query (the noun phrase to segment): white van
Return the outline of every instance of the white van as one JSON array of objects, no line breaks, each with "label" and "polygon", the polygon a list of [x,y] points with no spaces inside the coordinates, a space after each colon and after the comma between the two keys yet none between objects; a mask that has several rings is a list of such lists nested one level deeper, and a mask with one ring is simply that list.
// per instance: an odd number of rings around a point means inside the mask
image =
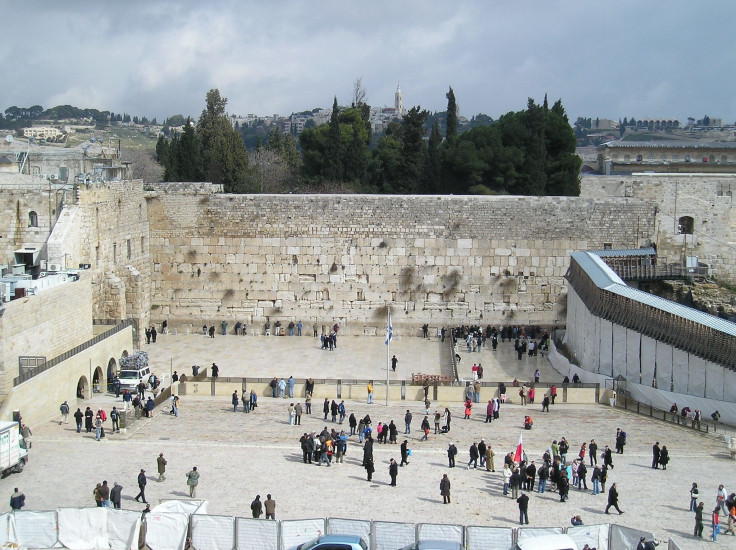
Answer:
[{"label": "white van", "polygon": [[118,377],[120,381],[120,386],[121,392],[127,390],[134,394],[138,393],[138,386],[142,380],[147,385],[151,373],[149,365],[136,369],[124,369],[119,372]]},{"label": "white van", "polygon": [[573,539],[569,536],[564,534],[555,534],[551,535],[544,535],[530,538],[526,538],[518,542],[517,541],[516,550],[579,550],[577,545]]}]

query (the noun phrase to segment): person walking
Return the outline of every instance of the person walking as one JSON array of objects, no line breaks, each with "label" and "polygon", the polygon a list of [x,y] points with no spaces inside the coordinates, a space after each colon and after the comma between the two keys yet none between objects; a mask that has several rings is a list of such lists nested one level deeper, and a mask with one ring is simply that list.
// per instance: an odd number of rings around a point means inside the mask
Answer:
[{"label": "person walking", "polygon": [[428,416],[425,416],[421,424],[421,429],[423,433],[422,437],[419,441],[428,441],[428,436],[431,430],[430,431],[430,426],[428,418]]},{"label": "person walking", "polygon": [[398,466],[394,458],[390,458],[389,473],[391,481],[389,486],[397,487],[396,481],[398,473]]},{"label": "person walking", "polygon": [[408,440],[405,439],[401,444],[400,446],[401,458],[402,456],[401,462],[398,466],[402,466],[405,464],[409,465],[408,458]]},{"label": "person walking", "polygon": [[13,493],[10,498],[10,506],[13,511],[17,510],[21,510],[21,509],[25,504],[25,495],[19,492],[19,490],[16,486]]},{"label": "person walking", "polygon": [[196,490],[198,485],[198,481],[200,476],[196,466],[194,466],[191,471],[186,474],[187,482],[188,487],[189,485],[189,496],[193,499],[196,495]]},{"label": "person walking", "polygon": [[695,509],[695,518],[694,537],[703,538],[702,534],[704,526],[703,519],[703,513],[704,503],[701,501]]},{"label": "person walking", "polygon": [[158,481],[161,482],[165,480],[165,473],[167,461],[164,457],[163,453],[160,453],[157,459],[157,467],[159,475]]},{"label": "person walking", "polygon": [[60,411],[61,417],[59,421],[59,425],[63,423],[68,424],[68,417],[70,408],[66,400],[60,406]]},{"label": "person walking", "polygon": [[81,410],[82,409],[78,408],[74,415],[77,431],[77,433],[81,433],[83,423],[84,415]]},{"label": "person walking", "polygon": [[470,465],[473,464],[473,468],[477,470],[479,455],[477,444],[473,442],[469,449],[469,456],[470,458],[467,467],[468,471],[470,469]]},{"label": "person walking", "polygon": [[443,477],[440,483],[440,492],[443,499],[443,504],[447,504],[451,503],[451,497],[450,492],[451,488],[451,484],[447,474],[443,474]]},{"label": "person walking", "polygon": [[412,415],[409,409],[406,410],[405,419],[405,434],[410,434],[411,432],[411,427]]},{"label": "person walking", "polygon": [[147,483],[147,479],[145,473],[145,469],[141,469],[137,479],[138,484],[139,488],[139,492],[135,499],[139,503],[141,498],[143,503],[147,503],[145,496],[145,488]]},{"label": "person walking", "polygon": [[267,494],[267,498],[264,503],[266,518],[267,519],[275,520],[275,514],[276,502],[272,498],[271,494]]},{"label": "person walking", "polygon": [[605,513],[609,515],[609,510],[612,506],[618,511],[619,515],[625,513],[619,509],[618,502],[618,497],[617,484],[613,483],[609,489],[608,494],[608,500],[607,505],[605,509]]},{"label": "person walking", "polygon": [[110,413],[110,418],[112,422],[112,433],[120,432],[119,421],[120,416],[119,412],[114,405]]},{"label": "person walking", "polygon": [[260,518],[263,512],[262,504],[260,500],[260,495],[257,495],[251,504],[252,517],[256,519]]},{"label": "person walking", "polygon": [[495,472],[495,466],[494,462],[495,454],[490,444],[486,446],[485,459],[486,470],[489,471]]},{"label": "person walking", "polygon": [[520,516],[520,525],[529,524],[528,515],[528,507],[529,497],[523,492],[516,500],[518,504]]},{"label": "person walking", "polygon": [[102,422],[101,418],[99,414],[97,414],[95,418],[95,422],[94,426],[95,432],[95,437],[97,441],[101,441],[102,427]]}]

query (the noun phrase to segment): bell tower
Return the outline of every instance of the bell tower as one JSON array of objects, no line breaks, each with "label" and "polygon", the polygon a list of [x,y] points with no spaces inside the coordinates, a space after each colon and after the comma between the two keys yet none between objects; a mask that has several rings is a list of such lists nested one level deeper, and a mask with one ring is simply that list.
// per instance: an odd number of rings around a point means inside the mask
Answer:
[{"label": "bell tower", "polygon": [[397,88],[395,94],[395,109],[399,114],[403,114],[403,106],[402,93],[399,85],[397,82]]}]

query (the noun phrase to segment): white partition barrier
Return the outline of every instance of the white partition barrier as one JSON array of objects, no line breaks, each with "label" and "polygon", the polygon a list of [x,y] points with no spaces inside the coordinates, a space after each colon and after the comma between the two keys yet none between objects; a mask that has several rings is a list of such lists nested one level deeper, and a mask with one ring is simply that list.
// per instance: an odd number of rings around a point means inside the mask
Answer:
[{"label": "white partition barrier", "polygon": [[60,543],[71,550],[86,550],[92,548],[108,548],[107,525],[107,508],[98,507],[96,508],[74,509],[66,508],[57,510],[58,528],[58,538]]},{"label": "white partition barrier", "polygon": [[684,394],[688,393],[688,381],[689,359],[688,353],[686,351],[674,348],[673,351],[673,374],[674,392]]},{"label": "white partition barrier", "polygon": [[548,528],[530,528],[526,527],[524,528],[517,528],[517,541],[521,541],[527,539],[547,535],[562,534],[564,529],[560,528],[556,528],[552,527]]},{"label": "white partition barrier", "polygon": [[641,334],[641,384],[647,386],[652,387],[653,383],[656,360],[656,353],[657,341],[650,337]]},{"label": "white partition barrier", "polygon": [[183,550],[185,545],[189,523],[189,515],[182,513],[153,513],[147,514],[146,523],[146,545],[152,550]]},{"label": "white partition barrier", "polygon": [[636,548],[642,536],[647,538],[649,540],[653,540],[654,536],[652,533],[621,526],[615,524],[611,524],[610,529],[610,544],[609,548],[613,550],[631,548]]},{"label": "white partition barrier", "polygon": [[637,332],[630,329],[626,329],[627,360],[626,369],[626,378],[628,382],[640,384],[641,376],[641,335]]},{"label": "white partition barrier", "polygon": [[597,525],[588,525],[568,527],[567,533],[576,543],[581,550],[587,543],[592,548],[597,548],[600,550],[608,549],[609,535],[610,524],[601,524]]},{"label": "white partition barrier", "polygon": [[626,328],[620,325],[613,324],[612,332],[613,330],[612,338],[613,356],[612,377],[617,378],[615,377],[621,376],[626,377],[627,346],[626,343]]},{"label": "white partition barrier", "polygon": [[55,511],[15,511],[15,522],[19,545],[26,548],[50,548],[57,544],[57,524]]},{"label": "white partition barrier", "polygon": [[511,550],[514,545],[513,536],[514,534],[513,529],[507,528],[484,527],[478,526],[468,526],[466,529],[466,550]]},{"label": "white partition barrier", "polygon": [[600,374],[612,377],[613,351],[613,324],[609,321],[601,319],[600,324],[600,337],[599,354],[600,352],[599,364],[597,372]]},{"label": "white partition barrier", "polygon": [[383,522],[375,521],[373,524],[373,543],[372,550],[395,550],[403,547],[416,541],[416,529],[414,524],[405,523]]},{"label": "white partition barrier", "polygon": [[236,520],[235,533],[236,531],[236,546],[237,550],[278,550],[279,546],[279,522],[271,521],[264,521],[259,519],[238,517]]},{"label": "white partition barrier", "polygon": [[464,543],[464,527],[460,525],[442,524],[429,524],[421,523],[417,525],[417,541],[428,540],[439,540]]},{"label": "white partition barrier", "polygon": [[657,387],[666,391],[671,391],[672,387],[673,363],[673,346],[661,342],[657,342],[656,355],[656,375]]},{"label": "white partition barrier", "polygon": [[140,512],[128,510],[113,509],[107,508],[107,533],[109,548],[113,550],[137,550],[139,541],[139,537],[141,522],[141,516]]},{"label": "white partition barrier", "polygon": [[235,546],[235,518],[230,516],[220,516],[195,514],[191,516],[191,545],[194,550],[232,550]]},{"label": "white partition barrier", "polygon": [[326,533],[325,519],[320,519],[292,520],[285,520],[280,522],[280,546],[281,550],[290,550],[301,544]]},{"label": "white partition barrier", "polygon": [[4,546],[7,542],[13,543],[17,543],[17,535],[15,525],[14,515],[10,513],[5,513],[0,515],[0,547]]},{"label": "white partition barrier", "polygon": [[366,544],[370,544],[371,526],[371,522],[368,520],[356,520],[341,518],[327,518],[327,534],[348,534],[360,536]]}]

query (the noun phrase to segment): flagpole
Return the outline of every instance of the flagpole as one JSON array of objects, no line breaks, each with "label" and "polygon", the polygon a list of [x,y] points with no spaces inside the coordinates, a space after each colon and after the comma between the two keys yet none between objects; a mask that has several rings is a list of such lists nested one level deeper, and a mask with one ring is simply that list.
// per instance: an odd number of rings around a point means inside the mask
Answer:
[{"label": "flagpole", "polygon": [[386,406],[388,406],[389,397],[389,393],[390,353],[390,347],[392,336],[392,331],[390,307],[388,309],[387,341],[386,342],[387,351],[386,362],[386,375]]}]

